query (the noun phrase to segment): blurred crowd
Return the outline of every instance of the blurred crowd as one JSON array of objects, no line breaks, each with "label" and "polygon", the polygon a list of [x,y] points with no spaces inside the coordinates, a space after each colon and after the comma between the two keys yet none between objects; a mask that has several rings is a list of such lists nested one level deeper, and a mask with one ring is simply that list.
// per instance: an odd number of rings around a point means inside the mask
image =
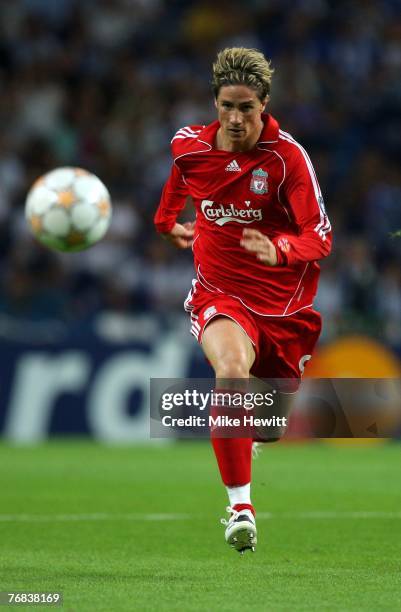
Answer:
[{"label": "blurred crowd", "polygon": [[[325,316],[325,340],[349,331],[367,333],[382,339],[401,352],[401,236],[394,235],[401,229],[401,78],[401,5],[399,0],[219,0],[1,0],[0,7],[0,314],[1,321],[86,321],[102,309],[128,312],[179,311],[193,275],[191,253],[177,252],[155,234],[152,220],[170,165],[169,143],[175,131],[184,125],[210,122],[215,116],[210,86],[211,64],[218,49],[238,45],[260,48],[273,62],[274,70],[270,109],[284,128],[304,144],[314,163],[335,233],[334,253],[324,264],[317,305]],[[24,218],[24,200],[30,184],[44,172],[62,165],[81,166],[97,174],[108,185],[114,204],[113,224],[106,240],[84,253],[59,255],[43,249],[30,237]]]}]

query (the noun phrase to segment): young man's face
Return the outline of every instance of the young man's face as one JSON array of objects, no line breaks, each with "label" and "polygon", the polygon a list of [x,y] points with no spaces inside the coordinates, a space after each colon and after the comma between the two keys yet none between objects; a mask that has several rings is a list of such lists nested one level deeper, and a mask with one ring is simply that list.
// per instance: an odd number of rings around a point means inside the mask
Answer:
[{"label": "young man's face", "polygon": [[215,102],[218,113],[218,118],[221,126],[220,132],[224,142],[232,146],[236,149],[249,148],[255,145],[261,132],[263,125],[260,114],[264,111],[267,101],[261,102],[257,95],[256,91],[244,85],[228,85],[221,87]]}]

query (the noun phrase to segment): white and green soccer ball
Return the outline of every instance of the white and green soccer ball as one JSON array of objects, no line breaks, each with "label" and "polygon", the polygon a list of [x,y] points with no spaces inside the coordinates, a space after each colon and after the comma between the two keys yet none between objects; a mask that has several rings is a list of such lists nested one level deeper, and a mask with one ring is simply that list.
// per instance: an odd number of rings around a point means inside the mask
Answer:
[{"label": "white and green soccer ball", "polygon": [[25,210],[26,218],[35,237],[44,245],[54,250],[72,252],[86,249],[98,242],[106,233],[111,221],[112,210],[109,192],[100,179],[84,169],[72,167],[62,167],[53,170],[42,176],[34,183],[27,196]]}]

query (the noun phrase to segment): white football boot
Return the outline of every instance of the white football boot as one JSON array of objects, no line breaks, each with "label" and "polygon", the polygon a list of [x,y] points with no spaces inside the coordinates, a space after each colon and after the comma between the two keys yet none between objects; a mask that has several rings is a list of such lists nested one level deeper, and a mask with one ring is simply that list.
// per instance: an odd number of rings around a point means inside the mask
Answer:
[{"label": "white football boot", "polygon": [[246,510],[237,511],[229,506],[226,509],[231,515],[228,521],[225,519],[221,519],[221,523],[226,526],[225,535],[225,540],[229,545],[242,554],[247,550],[254,552],[257,542],[257,534],[255,518],[251,510],[245,509]]}]

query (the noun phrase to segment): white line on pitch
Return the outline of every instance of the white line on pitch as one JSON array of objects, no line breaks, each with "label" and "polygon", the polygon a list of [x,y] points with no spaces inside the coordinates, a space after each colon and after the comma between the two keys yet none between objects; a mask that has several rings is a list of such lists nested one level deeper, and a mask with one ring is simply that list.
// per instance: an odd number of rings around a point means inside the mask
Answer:
[{"label": "white line on pitch", "polygon": [[143,514],[94,513],[82,514],[57,514],[51,515],[29,514],[0,514],[0,522],[53,522],[108,521],[118,520],[135,521],[173,521],[190,519],[192,515],[186,514],[171,514],[165,513]]},{"label": "white line on pitch", "polygon": [[401,512],[391,511],[337,511],[308,511],[304,512],[284,512],[280,513],[258,512],[256,517],[259,519],[328,519],[374,519],[378,518],[391,519],[401,519]]},{"label": "white line on pitch", "polygon": [[[22,514],[0,514],[0,522],[25,522],[29,523],[42,522],[63,522],[108,521],[178,521],[196,519],[201,517],[189,514],[157,513],[144,514],[116,513],[55,514],[51,514],[45,515],[20,513]],[[306,512],[288,512],[278,513],[261,512],[257,513],[257,519],[268,520],[281,519],[300,520],[304,519],[315,520],[321,519],[325,520],[348,519],[401,519],[401,512],[383,511],[346,511],[342,512],[330,511],[310,511]]]}]

